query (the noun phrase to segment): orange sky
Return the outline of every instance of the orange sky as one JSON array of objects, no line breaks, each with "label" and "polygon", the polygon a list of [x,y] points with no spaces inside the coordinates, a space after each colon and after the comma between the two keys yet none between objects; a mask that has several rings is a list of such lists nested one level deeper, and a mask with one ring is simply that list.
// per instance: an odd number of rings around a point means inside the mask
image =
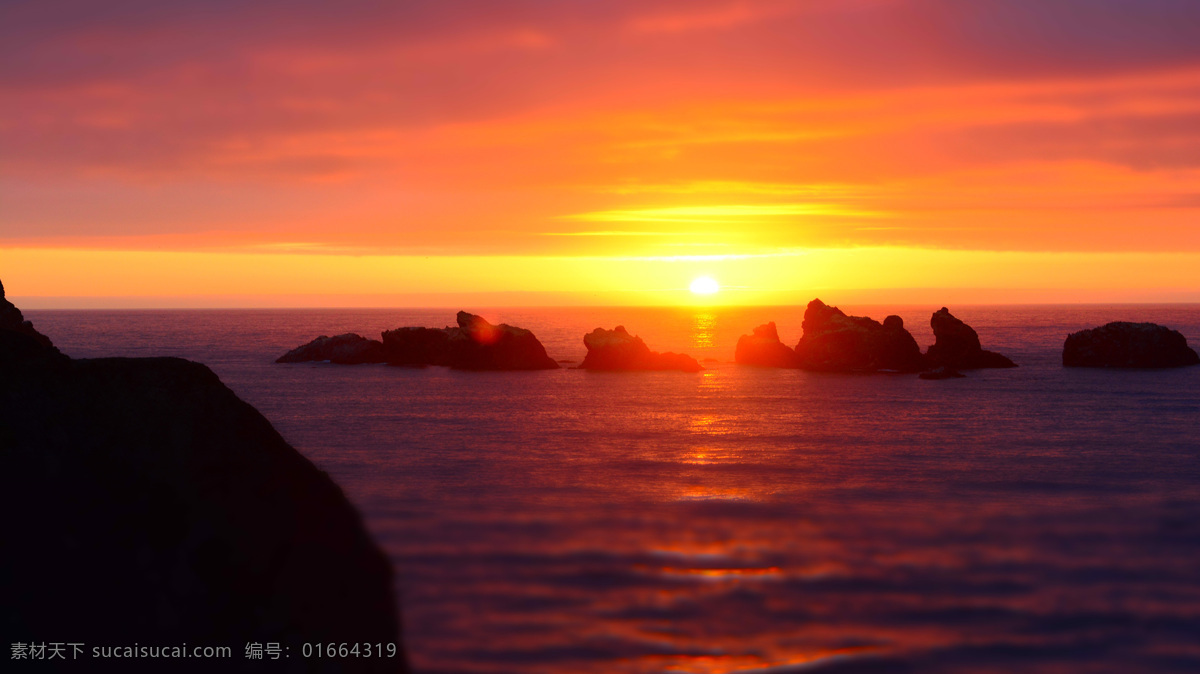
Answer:
[{"label": "orange sky", "polygon": [[445,304],[480,298],[519,303],[668,303],[692,301],[685,288],[699,274],[713,275],[727,288],[713,297],[722,302],[804,303],[818,290],[829,301],[868,291],[900,301],[1156,301],[1200,301],[1200,8],[1178,0],[1008,0],[644,1],[245,2],[5,3],[0,18],[0,279],[27,306],[184,306]]}]

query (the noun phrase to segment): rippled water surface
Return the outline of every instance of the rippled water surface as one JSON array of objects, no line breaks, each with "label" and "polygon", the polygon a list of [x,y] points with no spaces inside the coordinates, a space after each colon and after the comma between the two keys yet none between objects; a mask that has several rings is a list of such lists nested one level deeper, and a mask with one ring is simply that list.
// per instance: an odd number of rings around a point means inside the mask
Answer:
[{"label": "rippled water surface", "polygon": [[[291,443],[341,484],[397,567],[409,655],[420,672],[618,673],[625,672],[1200,672],[1200,367],[1163,371],[1064,370],[1058,360],[1066,333],[1117,319],[1165,323],[1200,343],[1200,306],[950,307],[979,331],[985,347],[1010,355],[1021,368],[973,372],[966,379],[932,382],[909,375],[838,375],[744,368],[731,363],[737,336],[773,319],[789,346],[799,338],[803,307],[696,310],[591,308],[482,310],[484,317],[533,329],[554,359],[580,361],[586,331],[623,324],[655,349],[691,352],[709,368],[701,373],[590,373],[577,370],[501,373],[319,364],[275,365],[273,358],[317,335],[452,323],[454,310],[27,311],[36,326],[73,357],[172,355],[202,361],[273,423]],[[923,346],[933,342],[927,319],[936,307],[843,307],[876,318],[898,312]]]}]

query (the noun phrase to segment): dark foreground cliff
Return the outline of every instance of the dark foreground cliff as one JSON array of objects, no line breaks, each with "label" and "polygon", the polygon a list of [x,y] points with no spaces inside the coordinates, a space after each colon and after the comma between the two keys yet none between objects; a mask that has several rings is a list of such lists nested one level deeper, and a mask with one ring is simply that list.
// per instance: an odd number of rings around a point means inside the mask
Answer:
[{"label": "dark foreground cliff", "polygon": [[[361,518],[332,481],[285,442],[261,414],[238,398],[204,365],[173,358],[113,358],[74,360],[60,354],[4,299],[0,287],[0,490],[4,495],[6,553],[0,559],[3,635],[11,644],[81,643],[82,654],[65,647],[66,660],[25,663],[41,672],[59,664],[62,671],[407,671],[399,638],[390,564],[366,533]],[[114,646],[177,646],[184,643],[194,646],[229,646],[232,657],[213,660],[96,659],[92,648]],[[395,658],[304,658],[304,643],[397,643]],[[247,659],[246,647],[253,644],[279,643],[283,653],[278,661]]]}]

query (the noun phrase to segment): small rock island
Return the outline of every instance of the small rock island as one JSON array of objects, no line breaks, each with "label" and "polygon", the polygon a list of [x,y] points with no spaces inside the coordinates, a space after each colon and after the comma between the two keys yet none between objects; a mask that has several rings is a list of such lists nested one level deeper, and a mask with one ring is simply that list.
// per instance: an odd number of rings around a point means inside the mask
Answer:
[{"label": "small rock island", "polygon": [[383,332],[381,340],[370,340],[352,332],[334,337],[322,336],[283,355],[275,362],[286,363],[321,361],[342,364],[386,363],[395,366],[441,366],[465,370],[528,370],[557,369],[560,365],[547,355],[544,347],[531,331],[505,324],[493,325],[481,317],[460,310],[456,316],[457,327],[436,328],[418,327],[403,327]]},{"label": "small rock island", "polygon": [[687,372],[698,372],[704,369],[693,357],[684,354],[652,352],[640,337],[629,334],[623,326],[618,326],[612,330],[597,328],[583,338],[588,351],[579,369],[612,371],[633,370],[677,370]]},{"label": "small rock island", "polygon": [[803,334],[795,348],[800,368],[815,371],[846,372],[918,372],[925,369],[926,363],[914,338],[904,327],[902,318],[894,315],[887,316],[882,323],[867,317],[849,316],[836,307],[831,307],[814,298],[807,306],[802,324]]},{"label": "small rock island", "polygon": [[982,349],[978,335],[973,328],[951,314],[945,306],[931,316],[930,324],[935,336],[935,343],[928,348],[925,354],[928,366],[935,369],[940,368],[954,370],[1017,367],[1012,360],[998,353]]},{"label": "small rock island", "polygon": [[775,368],[799,368],[800,362],[795,351],[781,343],[775,322],[769,323],[756,327],[750,335],[742,335],[737,342],[735,353],[735,362],[739,364]]},{"label": "small rock island", "polygon": [[1102,326],[1070,334],[1065,340],[1062,355],[1062,362],[1065,367],[1120,368],[1173,368],[1200,364],[1200,355],[1188,346],[1186,338],[1179,332],[1155,323],[1111,322]]},{"label": "small rock island", "polygon": [[354,333],[347,333],[331,337],[323,335],[307,343],[288,352],[276,360],[277,363],[319,362],[324,361],[339,364],[361,364],[382,363],[387,360],[383,345],[379,340],[371,340]]},{"label": "small rock island", "polygon": [[814,298],[806,308],[803,324],[803,336],[793,350],[781,342],[775,322],[759,326],[751,334],[739,337],[735,353],[735,362],[744,365],[832,372],[921,372],[924,379],[945,379],[962,377],[958,369],[1000,368],[1017,366],[1011,360],[1000,354],[982,349],[977,333],[971,327],[955,317],[944,307],[932,315],[930,323],[937,341],[923,354],[899,316],[889,316],[881,323],[867,317],[849,316],[836,307],[831,307]]}]

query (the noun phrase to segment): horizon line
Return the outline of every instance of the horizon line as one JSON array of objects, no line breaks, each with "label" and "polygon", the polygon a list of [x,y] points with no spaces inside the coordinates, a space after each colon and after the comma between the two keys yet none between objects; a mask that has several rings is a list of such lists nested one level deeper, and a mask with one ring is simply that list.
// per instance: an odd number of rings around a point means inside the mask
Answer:
[{"label": "horizon line", "polygon": [[[833,305],[928,305],[949,306],[1130,305],[1181,305],[1200,304],[1200,290],[1162,289],[1154,292],[1141,289],[1103,291],[1072,289],[905,288],[865,289],[815,288],[803,291],[764,291],[753,297],[719,299],[692,297],[679,301],[677,291],[612,291],[600,293],[548,291],[505,291],[422,293],[257,294],[78,296],[63,296],[10,294],[8,300],[27,310],[216,310],[441,309],[470,306],[492,308],[576,308],[593,307],[703,309],[766,307],[803,307],[816,298]],[[673,300],[661,296],[671,292]]]}]

